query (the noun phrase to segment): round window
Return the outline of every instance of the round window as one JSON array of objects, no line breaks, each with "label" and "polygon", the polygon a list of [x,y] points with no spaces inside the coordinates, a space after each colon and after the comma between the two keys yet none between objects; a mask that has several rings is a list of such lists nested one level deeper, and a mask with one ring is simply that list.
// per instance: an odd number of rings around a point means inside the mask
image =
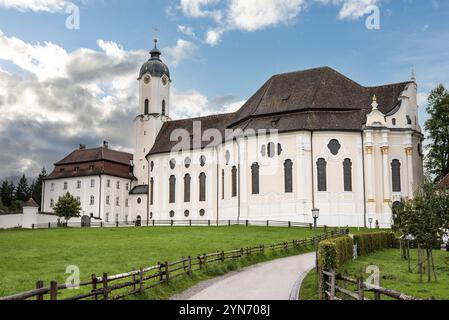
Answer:
[{"label": "round window", "polygon": [[203,209],[201,209],[199,213],[201,217],[204,217],[205,215],[205,210]]},{"label": "round window", "polygon": [[192,158],[187,157],[184,162],[185,166],[187,169],[190,168],[192,160],[190,159]]},{"label": "round window", "polygon": [[173,169],[171,170],[175,169],[176,165],[176,160],[175,159],[171,159],[169,164],[171,169]]},{"label": "round window", "polygon": [[200,163],[201,167],[204,167],[206,163],[206,157],[202,155],[200,158]]},{"label": "round window", "polygon": [[184,213],[184,214],[186,218],[190,216],[190,214],[189,210],[186,210]]},{"label": "round window", "polygon": [[175,212],[174,211],[170,211],[169,216],[171,217],[169,218],[174,218],[175,214]]},{"label": "round window", "polygon": [[137,201],[138,204],[141,204],[142,201],[141,198],[138,198]]}]

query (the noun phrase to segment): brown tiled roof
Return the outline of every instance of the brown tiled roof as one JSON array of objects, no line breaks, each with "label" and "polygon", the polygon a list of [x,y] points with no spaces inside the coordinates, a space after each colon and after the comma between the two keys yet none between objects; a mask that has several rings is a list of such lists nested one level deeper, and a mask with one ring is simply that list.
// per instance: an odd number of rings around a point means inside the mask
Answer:
[{"label": "brown tiled roof", "polygon": [[440,183],[440,187],[444,188],[448,188],[449,190],[449,173]]},{"label": "brown tiled roof", "polygon": [[[402,93],[411,82],[406,82],[374,87],[364,87],[353,81],[336,71],[328,67],[319,68],[273,76],[235,113],[216,115],[207,117],[174,121],[164,124],[153,148],[149,154],[153,154],[170,152],[176,143],[169,140],[174,129],[187,129],[192,135],[192,122],[201,121],[203,131],[207,129],[217,129],[222,133],[226,128],[259,129],[276,129],[282,132],[301,130],[361,130],[366,121],[366,116],[371,110],[372,98],[376,94],[380,111],[386,114],[395,108],[399,103],[399,99]],[[210,144],[207,142],[203,142],[202,147]]]},{"label": "brown tiled roof", "polygon": [[133,159],[133,155],[126,153],[113,150],[103,147],[99,148],[91,149],[79,149],[74,151],[64,159],[56,163],[54,171],[44,180],[49,180],[80,177],[93,176],[104,174],[127,179],[135,179],[131,171],[131,165],[130,161]]},{"label": "brown tiled roof", "polygon": [[103,147],[98,148],[90,149],[79,149],[74,151],[62,160],[56,163],[55,166],[61,165],[82,163],[85,162],[100,161],[102,160],[115,162],[127,165],[130,165],[130,160],[133,160],[133,155],[128,153],[113,150]]}]

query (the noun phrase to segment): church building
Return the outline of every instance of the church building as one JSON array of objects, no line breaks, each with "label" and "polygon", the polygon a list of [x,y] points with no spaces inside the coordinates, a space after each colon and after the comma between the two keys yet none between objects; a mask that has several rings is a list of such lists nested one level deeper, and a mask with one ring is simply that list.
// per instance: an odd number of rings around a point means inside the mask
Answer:
[{"label": "church building", "polygon": [[[98,210],[91,206],[89,191],[83,191],[82,201],[83,211],[102,220],[118,219],[143,220],[233,220],[313,222],[312,209],[320,209],[319,224],[333,226],[367,226],[369,221],[377,221],[381,227],[390,227],[392,219],[392,206],[402,198],[411,198],[423,179],[422,135],[418,120],[417,87],[415,76],[409,81],[373,87],[362,86],[329,67],[324,67],[272,76],[237,112],[190,119],[172,120],[170,116],[170,88],[172,81],[169,69],[161,59],[161,52],[155,44],[149,60],[144,63],[138,76],[139,90],[139,104],[134,122],[136,141],[134,155],[117,152],[104,147],[99,148],[109,154],[96,157],[99,163],[113,171],[103,170],[99,173]],[[65,184],[75,184],[83,177],[93,177],[93,172],[76,169],[83,159],[92,166],[93,159],[81,154],[95,152],[83,149],[75,151],[74,161],[63,161],[64,169],[57,162],[55,170],[45,182],[43,201],[45,210],[51,211],[51,205],[64,190]],[[107,193],[108,179],[123,187],[120,192]],[[120,206],[107,207],[106,202],[112,198],[119,199]],[[89,188],[89,178],[80,188]]]}]

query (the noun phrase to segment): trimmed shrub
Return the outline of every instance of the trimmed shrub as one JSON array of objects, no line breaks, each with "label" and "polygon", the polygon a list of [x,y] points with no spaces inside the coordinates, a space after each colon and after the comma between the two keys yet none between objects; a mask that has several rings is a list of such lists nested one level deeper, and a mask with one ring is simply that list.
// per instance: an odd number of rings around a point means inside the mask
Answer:
[{"label": "trimmed shrub", "polygon": [[396,239],[394,233],[380,232],[382,233],[370,233],[354,235],[354,243],[357,244],[358,250],[358,255],[363,256],[381,250],[385,248],[395,248]]},{"label": "trimmed shrub", "polygon": [[320,242],[318,248],[318,261],[319,267],[328,270],[336,270],[340,268],[345,262],[350,261],[353,257],[353,241],[351,237],[347,236],[338,237]]}]

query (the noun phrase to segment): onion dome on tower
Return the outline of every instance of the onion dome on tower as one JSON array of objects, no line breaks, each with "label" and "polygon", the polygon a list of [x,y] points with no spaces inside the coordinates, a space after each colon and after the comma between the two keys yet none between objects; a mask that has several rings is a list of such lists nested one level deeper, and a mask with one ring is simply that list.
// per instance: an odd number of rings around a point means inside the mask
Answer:
[{"label": "onion dome on tower", "polygon": [[154,77],[161,77],[165,74],[170,80],[170,73],[169,69],[166,64],[162,61],[160,57],[162,53],[157,47],[157,39],[154,39],[155,44],[154,48],[150,52],[151,58],[146,62],[145,62],[141,68],[138,80],[140,80],[145,74],[149,74]]}]

